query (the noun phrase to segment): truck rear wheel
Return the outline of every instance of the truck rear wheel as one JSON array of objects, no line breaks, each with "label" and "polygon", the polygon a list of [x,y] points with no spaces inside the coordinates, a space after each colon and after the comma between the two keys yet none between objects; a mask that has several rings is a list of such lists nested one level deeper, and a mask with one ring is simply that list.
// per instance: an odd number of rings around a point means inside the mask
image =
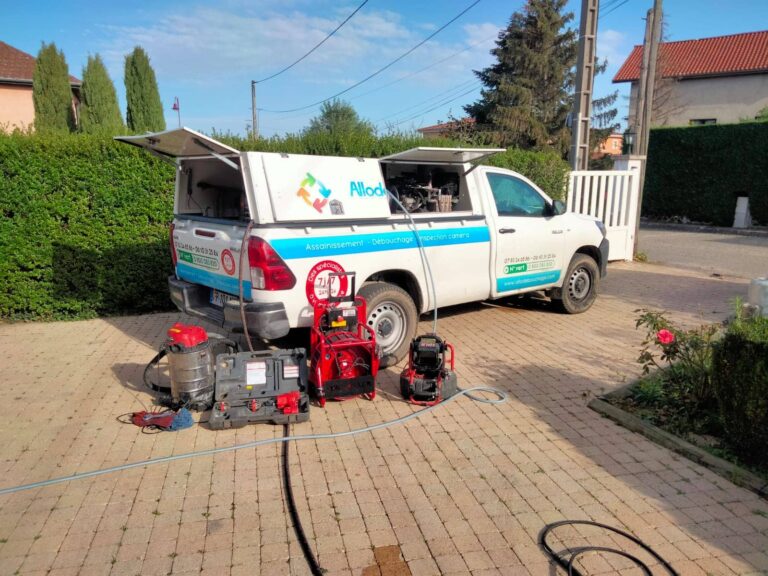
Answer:
[{"label": "truck rear wheel", "polygon": [[371,282],[362,286],[359,291],[359,295],[366,300],[367,305],[368,325],[376,335],[376,341],[381,350],[380,367],[385,367],[395,365],[406,356],[416,331],[418,320],[418,312],[411,296],[398,286],[384,282]]},{"label": "truck rear wheel", "polygon": [[571,314],[576,314],[584,312],[592,306],[598,294],[600,275],[598,266],[594,259],[585,254],[577,253],[572,259],[567,271],[561,291],[561,298],[554,301],[562,311]]}]

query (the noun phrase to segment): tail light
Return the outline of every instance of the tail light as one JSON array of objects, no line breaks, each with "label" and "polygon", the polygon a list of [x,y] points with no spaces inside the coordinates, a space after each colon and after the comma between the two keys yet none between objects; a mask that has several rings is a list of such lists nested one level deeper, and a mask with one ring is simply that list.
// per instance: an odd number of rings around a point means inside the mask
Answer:
[{"label": "tail light", "polygon": [[174,268],[176,267],[178,258],[177,257],[177,253],[175,247],[174,239],[173,237],[175,228],[175,224],[172,222],[169,229],[169,236],[170,250],[173,264]]},{"label": "tail light", "polygon": [[267,290],[287,290],[293,288],[296,283],[296,278],[286,264],[268,243],[262,238],[251,236],[248,243],[248,253],[252,284],[254,289]]}]

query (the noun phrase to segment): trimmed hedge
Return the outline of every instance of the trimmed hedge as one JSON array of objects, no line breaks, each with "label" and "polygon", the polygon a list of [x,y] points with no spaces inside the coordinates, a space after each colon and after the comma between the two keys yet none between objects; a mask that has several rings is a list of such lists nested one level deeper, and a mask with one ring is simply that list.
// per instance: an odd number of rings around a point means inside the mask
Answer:
[{"label": "trimmed hedge", "polygon": [[768,153],[768,122],[723,125],[710,125],[675,128],[660,128],[652,130],[649,145],[646,179],[642,210],[644,216],[661,219],[684,217],[692,221],[724,226],[732,226],[737,196],[749,196],[752,216],[759,223],[768,224]]},{"label": "trimmed hedge", "polygon": [[730,326],[722,340],[714,346],[713,363],[713,382],[720,409],[727,442],[736,454],[749,463],[768,466],[768,370],[768,318],[756,318],[752,320],[738,320]]},{"label": "trimmed hedge", "polygon": [[171,271],[167,226],[172,216],[174,177],[173,168],[138,149],[114,142],[107,138],[82,135],[36,136],[9,135],[0,137],[0,207],[3,217],[0,221],[0,316],[9,319],[48,319],[84,317],[125,312],[143,312],[170,308],[166,284]]},{"label": "trimmed hedge", "polygon": [[[172,271],[168,243],[168,223],[172,220],[174,168],[140,149],[114,142],[108,137],[88,135],[0,135],[0,263],[0,318],[15,320],[81,318],[122,313],[140,313],[171,308],[167,287],[167,277]],[[253,141],[218,136],[238,149],[313,154],[378,157],[418,146],[459,146],[458,142],[406,136],[373,137],[355,134],[340,138],[333,135],[291,136]],[[567,166],[557,155],[513,150],[493,158],[493,164],[519,171],[539,184],[551,196],[562,199]]]}]

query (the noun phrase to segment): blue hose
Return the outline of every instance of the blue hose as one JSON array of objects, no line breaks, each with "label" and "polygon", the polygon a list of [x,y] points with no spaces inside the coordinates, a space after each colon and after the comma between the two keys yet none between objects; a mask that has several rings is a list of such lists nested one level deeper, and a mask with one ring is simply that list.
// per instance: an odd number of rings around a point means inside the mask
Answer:
[{"label": "blue hose", "polygon": [[[453,396],[444,400],[438,404],[399,418],[362,428],[342,432],[280,437],[261,440],[230,446],[203,450],[193,452],[150,459],[92,471],[0,489],[0,495],[10,494],[18,492],[107,474],[141,467],[227,452],[267,445],[286,442],[340,438],[377,430],[404,423],[410,420],[421,416],[462,396],[466,396],[475,401],[491,404],[499,404],[507,401],[507,393],[492,387],[479,386],[464,390],[460,390]],[[484,392],[496,395],[497,399],[476,397],[472,392]]]}]

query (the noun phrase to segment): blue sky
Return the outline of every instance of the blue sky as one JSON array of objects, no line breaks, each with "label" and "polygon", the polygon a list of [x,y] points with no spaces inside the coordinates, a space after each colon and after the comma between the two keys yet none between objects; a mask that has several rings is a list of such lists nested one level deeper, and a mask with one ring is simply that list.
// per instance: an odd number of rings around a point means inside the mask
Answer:
[{"label": "blue sky", "polygon": [[[361,0],[225,0],[218,2],[125,2],[41,0],[27,3],[0,0],[0,39],[35,56],[42,42],[54,42],[64,52],[72,74],[79,77],[89,54],[101,53],[114,80],[124,112],[123,58],[136,44],[146,48],[156,72],[169,128],[177,125],[176,113],[171,110],[174,97],[180,98],[182,124],[207,132],[213,129],[243,133],[250,122],[250,80],[262,78],[290,63],[325,36],[359,4]],[[499,29],[505,26],[512,12],[521,8],[525,1],[483,0],[460,19],[394,67],[343,96],[382,131],[393,125],[405,131],[462,114],[461,106],[475,100],[479,92],[472,70],[484,67],[493,60],[488,53]],[[354,84],[423,39],[468,6],[471,0],[370,0],[351,21],[317,51],[286,74],[258,86],[258,107],[275,110],[294,108],[320,100]],[[672,41],[768,29],[768,0],[666,0],[667,36]],[[626,95],[626,85],[612,85],[610,80],[633,46],[642,42],[645,14],[653,0],[618,0],[599,21],[597,53],[609,59],[609,70],[595,81],[595,93],[599,96],[618,88]],[[301,112],[282,114],[263,112],[259,115],[262,134],[270,135],[300,130],[317,111],[317,107]],[[580,0],[570,0],[569,7],[576,15],[573,26],[578,26]],[[626,116],[626,98],[619,100],[620,116]],[[419,70],[445,58],[442,63],[414,75]]]}]

